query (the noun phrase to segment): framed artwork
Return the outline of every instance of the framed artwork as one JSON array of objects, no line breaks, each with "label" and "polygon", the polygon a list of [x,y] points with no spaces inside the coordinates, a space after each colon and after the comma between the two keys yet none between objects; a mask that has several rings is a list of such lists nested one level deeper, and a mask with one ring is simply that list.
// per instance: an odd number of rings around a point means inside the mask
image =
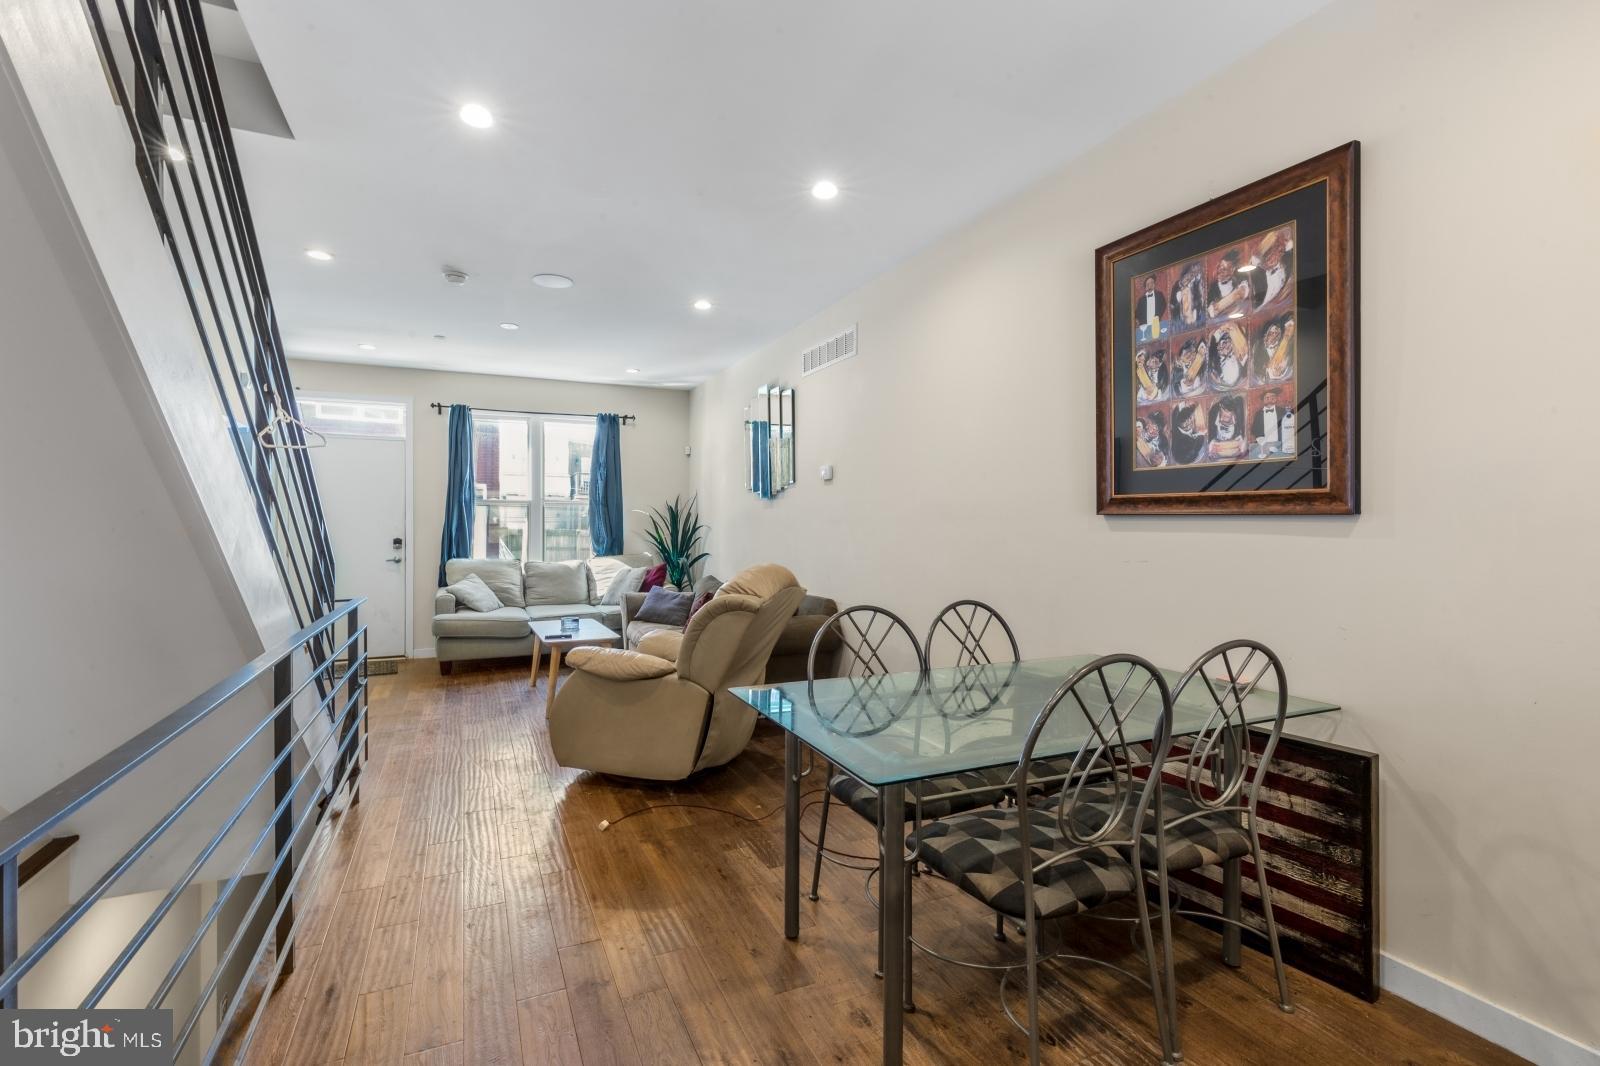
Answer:
[{"label": "framed artwork", "polygon": [[1097,249],[1097,511],[1102,514],[1358,514],[1358,142],[1352,142]]}]

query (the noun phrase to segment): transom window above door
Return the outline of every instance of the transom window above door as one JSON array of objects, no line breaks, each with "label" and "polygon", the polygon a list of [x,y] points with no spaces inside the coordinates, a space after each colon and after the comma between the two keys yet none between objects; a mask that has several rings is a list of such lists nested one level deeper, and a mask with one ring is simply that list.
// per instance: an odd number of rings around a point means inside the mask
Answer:
[{"label": "transom window above door", "polygon": [[595,424],[588,420],[544,416],[478,415],[474,417],[474,454],[475,472],[474,557],[558,561],[588,558],[592,553],[588,524],[590,466]]},{"label": "transom window above door", "polygon": [[406,435],[406,404],[398,402],[342,399],[328,397],[298,396],[297,401],[301,419],[308,427],[324,434],[403,439]]}]

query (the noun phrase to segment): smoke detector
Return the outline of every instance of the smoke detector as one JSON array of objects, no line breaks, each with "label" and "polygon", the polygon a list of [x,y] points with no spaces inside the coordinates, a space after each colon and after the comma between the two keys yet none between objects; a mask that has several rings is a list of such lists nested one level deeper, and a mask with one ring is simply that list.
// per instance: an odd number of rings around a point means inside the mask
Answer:
[{"label": "smoke detector", "polygon": [[469,276],[466,272],[452,268],[445,268],[443,271],[444,280],[449,284],[455,286],[463,286],[468,280]]}]

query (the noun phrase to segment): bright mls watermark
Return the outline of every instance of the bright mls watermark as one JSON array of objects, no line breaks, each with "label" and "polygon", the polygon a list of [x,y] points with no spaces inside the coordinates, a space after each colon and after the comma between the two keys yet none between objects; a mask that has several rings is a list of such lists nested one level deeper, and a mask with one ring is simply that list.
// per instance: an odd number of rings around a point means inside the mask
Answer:
[{"label": "bright mls watermark", "polygon": [[114,1063],[123,1066],[152,1066],[172,1063],[172,1010],[95,1010],[85,1011],[24,1009],[0,1013],[0,1066],[30,1066],[67,1060],[83,1063]]}]

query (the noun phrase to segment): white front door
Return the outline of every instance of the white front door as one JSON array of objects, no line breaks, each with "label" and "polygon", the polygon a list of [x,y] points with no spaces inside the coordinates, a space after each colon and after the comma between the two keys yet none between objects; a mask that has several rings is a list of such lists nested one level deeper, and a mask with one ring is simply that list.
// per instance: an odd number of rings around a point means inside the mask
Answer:
[{"label": "white front door", "polygon": [[368,438],[329,435],[327,446],[310,451],[334,558],[336,595],[340,598],[366,597],[368,602],[361,608],[360,619],[368,628],[368,654],[372,657],[406,656],[407,581],[405,560],[410,547],[406,542],[407,482],[406,441],[402,438]]}]

